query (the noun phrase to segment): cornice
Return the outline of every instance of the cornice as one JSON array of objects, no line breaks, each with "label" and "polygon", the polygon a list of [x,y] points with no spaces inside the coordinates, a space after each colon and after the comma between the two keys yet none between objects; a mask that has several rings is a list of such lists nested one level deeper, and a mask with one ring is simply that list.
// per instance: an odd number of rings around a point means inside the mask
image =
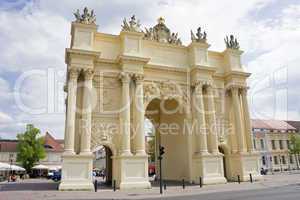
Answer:
[{"label": "cornice", "polygon": [[188,48],[197,47],[207,49],[211,46],[211,45],[205,42],[192,42],[187,46]]},{"label": "cornice", "polygon": [[97,51],[86,50],[80,49],[66,48],[65,53],[65,62],[67,65],[70,57],[70,56],[77,55],[90,57],[95,60],[96,60],[101,57],[101,52]]},{"label": "cornice", "polygon": [[196,71],[204,71],[210,74],[215,74],[216,70],[217,72],[217,67],[208,66],[200,65],[195,65],[191,66],[191,72]]},{"label": "cornice", "polygon": [[117,63],[121,64],[132,63],[145,65],[149,62],[150,58],[139,57],[137,56],[123,55],[119,55],[117,59]]},{"label": "cornice", "polygon": [[227,48],[221,53],[224,55],[228,54],[237,55],[239,56],[243,54],[244,52],[244,51],[236,49]]},{"label": "cornice", "polygon": [[252,74],[248,72],[238,71],[231,71],[226,73],[225,72],[224,76],[226,79],[232,77],[238,77],[247,78]]}]

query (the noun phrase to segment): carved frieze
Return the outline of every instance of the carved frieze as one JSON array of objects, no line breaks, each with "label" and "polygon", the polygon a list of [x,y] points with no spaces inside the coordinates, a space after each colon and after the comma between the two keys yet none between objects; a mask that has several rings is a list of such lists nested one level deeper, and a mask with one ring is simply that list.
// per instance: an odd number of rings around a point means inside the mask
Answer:
[{"label": "carved frieze", "polygon": [[158,24],[153,27],[149,28],[150,29],[145,28],[145,32],[144,39],[148,40],[157,41],[157,42],[173,44],[178,45],[182,45],[181,39],[178,37],[178,33],[171,33],[170,29],[165,25],[165,21],[161,16],[158,20]]},{"label": "carved frieze", "polygon": [[155,98],[166,99],[175,99],[185,104],[188,103],[188,98],[189,100],[187,89],[187,87],[174,82],[169,81],[165,81],[159,82],[160,81],[156,81],[154,82],[145,82],[144,85],[144,101],[146,102],[150,102],[151,100]]}]

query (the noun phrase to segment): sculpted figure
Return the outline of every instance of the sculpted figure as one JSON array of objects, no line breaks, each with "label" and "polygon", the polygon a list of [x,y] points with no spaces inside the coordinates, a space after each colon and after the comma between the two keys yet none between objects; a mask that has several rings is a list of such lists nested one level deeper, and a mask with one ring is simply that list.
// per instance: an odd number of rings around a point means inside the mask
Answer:
[{"label": "sculpted figure", "polygon": [[239,49],[240,47],[239,43],[236,38],[232,35],[230,35],[229,39],[227,35],[224,39],[227,49],[228,48],[235,49]]},{"label": "sculpted figure", "polygon": [[126,18],[124,18],[123,23],[123,25],[121,25],[122,29],[122,31],[140,32],[141,32],[140,26],[142,25],[140,23],[138,19],[137,21],[135,15],[134,15],[130,18],[130,22],[129,20],[128,24]]},{"label": "sculpted figure", "polygon": [[157,21],[158,22],[154,27],[148,28],[150,29],[145,28],[144,37],[144,39],[151,40],[163,43],[167,43],[171,44],[182,45],[181,41],[178,37],[178,33],[171,33],[171,32],[167,26],[166,27],[164,18],[160,17]]},{"label": "sculpted figure", "polygon": [[206,42],[207,36],[206,32],[204,30],[203,34],[201,31],[201,27],[198,27],[197,32],[195,37],[195,35],[191,29],[191,40],[194,42]]},{"label": "sculpted figure", "polygon": [[79,23],[88,24],[95,24],[96,20],[96,15],[95,15],[93,10],[91,10],[90,14],[87,7],[85,7],[83,11],[83,13],[81,16],[79,9],[74,13],[73,13],[75,17],[76,20],[75,21]]},{"label": "sculpted figure", "polygon": [[78,10],[74,13],[73,13],[76,19],[76,22],[80,22],[81,18],[81,17],[79,9],[76,9]]}]

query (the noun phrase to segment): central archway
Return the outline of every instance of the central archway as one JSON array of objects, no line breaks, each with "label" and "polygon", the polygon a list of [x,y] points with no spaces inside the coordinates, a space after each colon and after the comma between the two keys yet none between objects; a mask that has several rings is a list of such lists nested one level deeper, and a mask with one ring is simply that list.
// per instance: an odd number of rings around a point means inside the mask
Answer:
[{"label": "central archway", "polygon": [[159,148],[159,144],[165,148],[165,154],[163,155],[162,166],[162,175],[164,180],[177,181],[184,179],[188,179],[188,163],[187,150],[187,143],[184,131],[185,115],[183,107],[179,102],[173,98],[162,99],[156,98],[150,101],[146,108],[145,115],[151,122],[153,126],[153,134],[155,142],[155,169],[157,177],[159,177],[159,164],[158,160]]},{"label": "central archway", "polygon": [[94,179],[96,179],[98,180],[98,184],[108,186],[112,186],[113,178],[113,159],[112,161],[113,156],[113,152],[109,146],[105,145],[101,145],[94,149],[93,171]]}]

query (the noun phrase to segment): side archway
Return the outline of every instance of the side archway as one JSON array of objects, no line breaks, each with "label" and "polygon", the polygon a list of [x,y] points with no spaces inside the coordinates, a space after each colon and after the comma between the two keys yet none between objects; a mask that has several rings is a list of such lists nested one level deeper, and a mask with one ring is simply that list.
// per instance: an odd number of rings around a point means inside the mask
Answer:
[{"label": "side archway", "polygon": [[219,152],[222,154],[223,154],[223,167],[224,177],[228,180],[230,180],[230,176],[229,178],[230,173],[229,169],[230,165],[229,158],[229,149],[226,144],[220,144],[218,147]]}]

